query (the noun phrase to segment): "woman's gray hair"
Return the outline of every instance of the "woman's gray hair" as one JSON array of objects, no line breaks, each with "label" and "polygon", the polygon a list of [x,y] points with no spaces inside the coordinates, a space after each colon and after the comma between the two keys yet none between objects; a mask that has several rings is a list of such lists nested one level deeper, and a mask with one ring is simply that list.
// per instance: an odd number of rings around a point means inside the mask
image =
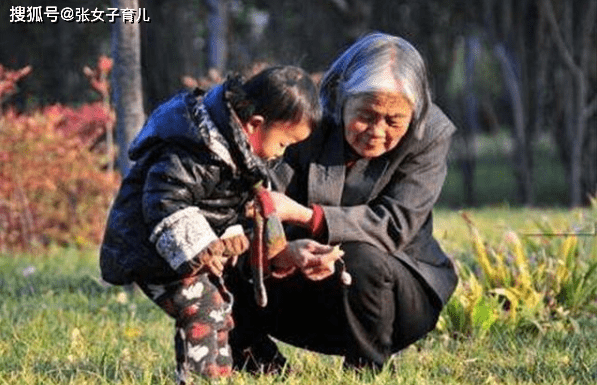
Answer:
[{"label": "woman's gray hair", "polygon": [[[382,33],[376,32],[364,36],[358,40],[343,53],[331,66],[324,76],[321,83],[320,98],[323,109],[324,117],[331,118],[338,126],[343,124],[342,117],[344,105],[348,99],[364,92],[397,91],[403,94],[411,103],[413,107],[413,117],[409,130],[414,130],[415,137],[420,139],[423,135],[427,113],[431,104],[431,97],[425,62],[419,52],[408,42],[402,38]],[[394,79],[387,79],[388,74],[392,74]],[[397,84],[398,89],[390,90],[388,85],[395,89]]]}]

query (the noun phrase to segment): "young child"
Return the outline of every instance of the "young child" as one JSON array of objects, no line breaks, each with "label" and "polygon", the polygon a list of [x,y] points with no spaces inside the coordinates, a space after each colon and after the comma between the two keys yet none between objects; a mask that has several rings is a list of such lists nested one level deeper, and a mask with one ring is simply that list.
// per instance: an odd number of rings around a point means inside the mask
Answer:
[{"label": "young child", "polygon": [[265,160],[280,157],[287,146],[305,140],[318,124],[321,114],[316,88],[307,73],[297,67],[279,66],[266,69],[243,84],[239,77],[231,78],[202,95],[199,91],[179,93],[156,109],[131,145],[128,156],[136,162],[123,181],[110,213],[100,253],[100,265],[103,279],[114,284],[136,283],[146,295],[175,320],[175,344],[177,383],[187,384],[190,370],[210,378],[229,376],[233,367],[227,335],[234,323],[231,316],[232,296],[223,285],[222,274],[224,267],[235,262],[237,256],[245,252],[250,244],[243,231],[245,204],[253,198],[254,185],[269,184]]}]

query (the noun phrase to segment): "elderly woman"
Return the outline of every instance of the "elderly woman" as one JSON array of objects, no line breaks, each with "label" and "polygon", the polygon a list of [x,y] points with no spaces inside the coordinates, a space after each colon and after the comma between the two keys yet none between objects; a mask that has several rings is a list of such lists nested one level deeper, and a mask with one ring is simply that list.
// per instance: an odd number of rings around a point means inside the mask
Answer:
[{"label": "elderly woman", "polygon": [[[333,63],[322,80],[320,96],[324,110],[324,126],[306,141],[288,150],[284,159],[274,170],[279,192],[272,196],[280,218],[289,225],[287,236],[293,238],[309,238],[325,244],[340,245],[345,255],[336,264],[336,273],[322,280],[313,280],[300,273],[285,279],[270,279],[266,282],[270,301],[266,309],[259,309],[241,281],[236,282],[234,315],[236,327],[231,337],[235,364],[249,370],[273,371],[279,369],[285,362],[269,336],[296,346],[327,354],[345,356],[345,366],[380,368],[391,355],[421,338],[434,328],[441,310],[456,286],[457,278],[453,264],[432,236],[432,209],[438,198],[447,172],[446,159],[454,125],[431,100],[424,61],[415,48],[404,39],[381,33],[372,33],[358,40]],[[301,266],[301,251],[284,253],[272,260],[274,267]],[[341,279],[344,268],[352,280]]]}]

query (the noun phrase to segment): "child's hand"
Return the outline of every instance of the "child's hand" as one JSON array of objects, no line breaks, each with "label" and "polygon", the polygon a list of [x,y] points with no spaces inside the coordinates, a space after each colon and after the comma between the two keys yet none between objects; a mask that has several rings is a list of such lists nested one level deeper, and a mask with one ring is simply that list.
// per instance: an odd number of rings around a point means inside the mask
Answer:
[{"label": "child's hand", "polygon": [[245,252],[249,247],[249,239],[244,234],[228,235],[218,240],[212,242],[193,259],[192,263],[194,272],[209,272],[217,276],[221,276],[226,265],[235,265],[239,255]]},{"label": "child's hand", "polygon": [[238,256],[244,253],[249,249],[250,240],[243,234],[233,236],[220,239],[224,245],[224,249],[223,256],[227,259],[227,263],[231,265],[231,266],[235,266],[238,260]]},{"label": "child's hand", "polygon": [[221,240],[215,240],[193,258],[192,265],[193,263],[193,271],[197,273],[204,272],[209,272],[217,276],[222,276],[222,275],[227,258],[224,257],[225,246]]},{"label": "child's hand", "polygon": [[224,245],[223,257],[228,258],[227,263],[230,265],[235,266],[239,256],[248,250],[250,245],[249,239],[247,238],[241,225],[235,225],[226,229],[219,239]]}]

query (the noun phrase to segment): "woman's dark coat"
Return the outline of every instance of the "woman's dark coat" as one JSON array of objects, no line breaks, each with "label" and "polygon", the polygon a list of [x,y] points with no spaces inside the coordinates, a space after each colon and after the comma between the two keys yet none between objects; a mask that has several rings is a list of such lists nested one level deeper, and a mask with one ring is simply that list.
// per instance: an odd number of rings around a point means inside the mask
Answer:
[{"label": "woman's dark coat", "polygon": [[[418,140],[410,130],[395,149],[379,157],[371,159],[358,159],[348,172],[346,163],[350,155],[346,149],[342,129],[329,122],[324,123],[324,129],[316,132],[307,140],[288,150],[283,162],[275,168],[275,183],[277,188],[304,205],[319,204],[323,207],[327,229],[324,242],[335,244],[350,241],[367,242],[403,261],[421,276],[442,302],[446,302],[456,287],[457,279],[453,263],[446,255],[432,236],[432,209],[438,198],[447,173],[446,157],[455,127],[436,105],[431,105],[422,138]],[[304,237],[304,232],[294,237]]]}]

